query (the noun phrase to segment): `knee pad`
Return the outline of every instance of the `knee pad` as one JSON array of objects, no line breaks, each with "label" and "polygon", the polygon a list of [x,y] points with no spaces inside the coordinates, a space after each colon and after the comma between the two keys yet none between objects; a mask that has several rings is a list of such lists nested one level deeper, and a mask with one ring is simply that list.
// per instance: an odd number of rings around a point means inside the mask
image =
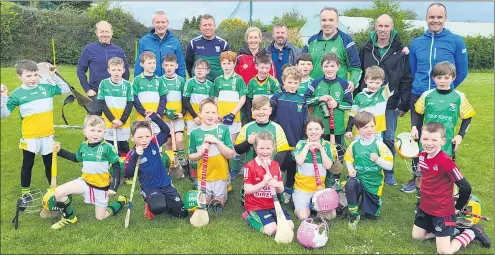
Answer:
[{"label": "knee pad", "polygon": [[166,197],[161,194],[155,194],[157,195],[152,195],[147,201],[148,205],[149,203],[149,208],[152,213],[156,215],[159,214],[161,214],[165,212],[167,208],[167,206],[165,198]]}]

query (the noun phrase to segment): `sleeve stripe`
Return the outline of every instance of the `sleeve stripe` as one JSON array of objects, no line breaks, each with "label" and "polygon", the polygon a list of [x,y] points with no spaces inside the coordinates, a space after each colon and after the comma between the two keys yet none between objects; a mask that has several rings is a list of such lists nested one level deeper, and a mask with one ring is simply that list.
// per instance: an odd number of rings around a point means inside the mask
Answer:
[{"label": "sleeve stripe", "polygon": [[353,41],[351,42],[348,44],[347,43],[346,49],[347,49],[355,45],[355,42]]},{"label": "sleeve stripe", "polygon": [[461,180],[463,177],[461,173],[460,172],[457,167],[456,167],[452,169],[452,171],[455,176],[457,180]]}]

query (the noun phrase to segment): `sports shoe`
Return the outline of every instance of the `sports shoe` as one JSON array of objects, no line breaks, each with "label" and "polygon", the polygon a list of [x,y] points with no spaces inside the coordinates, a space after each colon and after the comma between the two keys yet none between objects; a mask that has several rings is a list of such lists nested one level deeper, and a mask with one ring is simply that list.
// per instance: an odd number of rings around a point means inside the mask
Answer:
[{"label": "sports shoe", "polygon": [[128,185],[132,185],[133,181],[133,179],[131,178],[126,178],[124,182],[124,183]]},{"label": "sports shoe", "polygon": [[486,248],[490,248],[491,246],[491,241],[489,237],[486,233],[483,226],[484,225],[478,224],[476,225],[475,225],[470,228],[469,229],[473,231],[475,235],[475,237],[474,239],[478,240],[482,245],[482,246]]},{"label": "sports shoe", "polygon": [[149,204],[145,202],[145,207],[144,216],[149,219],[151,220],[154,219],[154,214],[151,212],[149,208]]},{"label": "sports shoe", "polygon": [[355,230],[357,229],[357,225],[360,220],[360,215],[358,214],[350,214],[349,216],[349,220],[348,225],[350,230]]},{"label": "sports shoe", "polygon": [[129,203],[128,204],[128,200],[126,196],[119,196],[117,200],[118,202],[122,203],[123,208],[124,207],[127,207]]},{"label": "sports shoe", "polygon": [[410,182],[402,187],[401,190],[402,191],[406,193],[412,193],[416,191],[416,187],[415,186],[414,181],[410,181]]},{"label": "sports shoe", "polygon": [[402,185],[402,188],[411,184],[412,183],[414,183],[414,179],[409,180],[407,183],[406,183]]},{"label": "sports shoe", "polygon": [[51,228],[56,230],[65,227],[67,225],[76,223],[77,222],[77,218],[75,215],[73,219],[64,218],[64,217],[60,220],[51,226]]},{"label": "sports shoe", "polygon": [[227,188],[227,192],[228,192],[232,191],[233,187],[232,187],[231,183],[228,183]]},{"label": "sports shoe", "polygon": [[247,220],[248,215],[249,216],[248,212],[244,211],[241,216],[244,220]]},{"label": "sports shoe", "polygon": [[391,171],[384,171],[385,173],[385,183],[388,185],[396,186],[397,184],[397,183],[394,177],[394,173]]},{"label": "sports shoe", "polygon": [[292,196],[292,192],[293,192],[292,188],[286,187],[285,186],[284,190],[281,195],[281,201],[283,204],[287,204],[290,203]]}]

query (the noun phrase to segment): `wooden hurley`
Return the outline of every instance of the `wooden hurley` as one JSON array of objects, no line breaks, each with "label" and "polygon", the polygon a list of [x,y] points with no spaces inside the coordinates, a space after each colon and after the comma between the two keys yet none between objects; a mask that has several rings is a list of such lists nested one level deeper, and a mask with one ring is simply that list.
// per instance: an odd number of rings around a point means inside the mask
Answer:
[{"label": "wooden hurley", "polygon": [[141,156],[138,156],[133,177],[133,180],[131,188],[130,199],[129,197],[128,207],[125,219],[125,228],[128,228],[130,221],[130,217],[132,205],[133,195],[135,190],[137,179],[139,167],[140,160]]},{"label": "wooden hurley", "polygon": [[170,120],[170,132],[171,136],[172,148],[174,159],[173,157],[174,162],[173,166],[171,165],[169,169],[169,174],[171,177],[178,178],[185,178],[184,174],[181,164],[180,166],[178,155],[176,141],[175,132],[175,128],[172,120]]}]

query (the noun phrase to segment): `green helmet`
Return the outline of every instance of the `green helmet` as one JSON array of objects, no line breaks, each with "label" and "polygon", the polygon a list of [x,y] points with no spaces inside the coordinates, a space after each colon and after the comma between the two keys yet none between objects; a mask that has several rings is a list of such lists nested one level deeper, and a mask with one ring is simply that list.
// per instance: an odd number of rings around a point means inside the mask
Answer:
[{"label": "green helmet", "polygon": [[203,209],[207,207],[206,200],[206,195],[204,192],[196,190],[193,190],[186,192],[184,196],[184,209],[189,210],[197,208]]}]

